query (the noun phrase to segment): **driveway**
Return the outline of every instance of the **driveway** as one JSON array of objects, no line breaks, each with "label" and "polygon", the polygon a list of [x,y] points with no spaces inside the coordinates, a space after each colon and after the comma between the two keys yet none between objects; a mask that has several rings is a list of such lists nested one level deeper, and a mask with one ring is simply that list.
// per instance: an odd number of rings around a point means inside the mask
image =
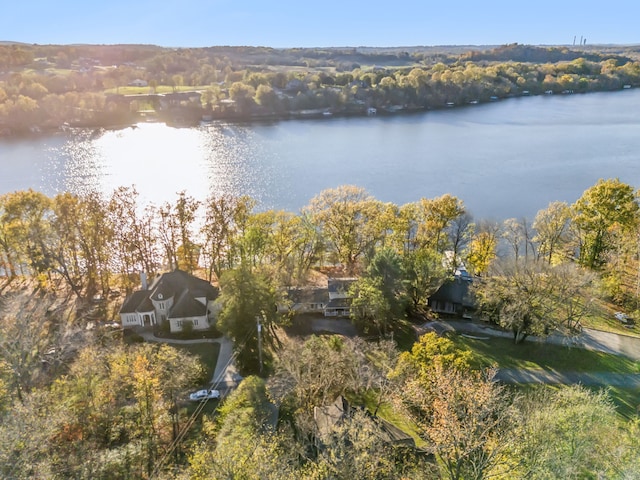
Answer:
[{"label": "driveway", "polygon": [[220,390],[223,396],[236,387],[240,379],[235,362],[235,357],[233,353],[233,344],[231,340],[224,336],[213,339],[209,338],[185,340],[157,337],[150,331],[142,331],[138,333],[148,342],[153,342],[175,344],[217,343],[220,345],[220,348],[215,370],[211,382],[211,387]]},{"label": "driveway", "polygon": [[235,364],[235,356],[233,350],[233,343],[228,337],[220,337],[220,349],[218,359],[213,377],[211,383],[213,388],[220,390],[223,395],[227,394],[232,390],[236,388],[241,378]]},{"label": "driveway", "polygon": [[312,320],[311,328],[314,333],[335,333],[350,337],[353,337],[357,335],[357,331],[353,324],[350,320],[342,318],[317,318]]},{"label": "driveway", "polygon": [[589,329],[584,329],[579,339],[583,347],[589,349],[624,355],[636,361],[640,361],[640,338]]}]

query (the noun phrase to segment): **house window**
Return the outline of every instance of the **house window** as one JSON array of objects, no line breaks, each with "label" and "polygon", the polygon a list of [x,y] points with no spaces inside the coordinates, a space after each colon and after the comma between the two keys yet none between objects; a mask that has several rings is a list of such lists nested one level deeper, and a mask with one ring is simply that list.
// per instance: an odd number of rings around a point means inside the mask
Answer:
[{"label": "house window", "polygon": [[177,320],[176,323],[177,327],[178,327],[182,328],[183,324],[183,321],[181,320]]},{"label": "house window", "polygon": [[160,301],[158,305],[160,310],[165,310],[165,303]]},{"label": "house window", "polygon": [[193,321],[193,325],[196,326],[198,326],[199,322],[199,320],[198,319],[194,319]]}]

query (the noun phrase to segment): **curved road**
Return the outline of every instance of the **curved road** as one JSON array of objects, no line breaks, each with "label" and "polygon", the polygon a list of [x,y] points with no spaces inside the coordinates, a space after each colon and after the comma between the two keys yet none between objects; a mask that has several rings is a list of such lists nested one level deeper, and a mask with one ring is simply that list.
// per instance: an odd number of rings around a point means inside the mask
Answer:
[{"label": "curved road", "polygon": [[[622,386],[634,388],[640,388],[640,374],[620,374],[609,372],[562,372],[546,370],[499,369],[495,378],[506,383],[581,384],[591,386]],[[634,361],[640,361],[640,338],[585,328],[581,334],[571,337],[554,334],[547,337],[527,337],[527,341],[544,342],[626,356]],[[493,328],[487,325],[461,320],[453,320],[442,323],[450,325],[457,331],[478,338],[495,336],[512,338],[511,333]]]},{"label": "curved road", "polygon": [[621,374],[606,372],[597,373],[577,372],[562,372],[542,370],[504,369],[499,369],[494,378],[505,383],[514,383],[529,384],[533,383],[556,384],[581,384],[587,386],[622,386],[632,388],[640,388],[640,374]]},{"label": "curved road", "polygon": [[[539,337],[531,336],[527,337],[527,341],[544,342],[598,351],[613,354],[626,356],[636,361],[640,361],[640,338],[634,337],[596,330],[584,328],[582,333],[572,337],[568,337],[557,334],[553,334],[547,337]],[[512,338],[512,335],[508,332],[496,329],[486,325],[463,320],[452,320],[444,322],[453,327],[456,331],[470,334],[476,336],[496,336]]]},{"label": "curved road", "polygon": [[[499,369],[495,379],[508,383],[534,383],[600,385],[623,386],[640,388],[640,374],[619,374],[608,372],[598,373],[576,372],[563,372],[544,370]],[[640,361],[640,338],[583,328],[583,333],[574,337],[567,337],[559,335],[551,335],[547,337],[528,337],[526,341],[545,342],[627,356],[636,361]],[[225,392],[237,386],[237,371],[233,361],[233,344],[228,338],[193,340],[179,340],[155,337],[152,332],[145,332],[141,335],[148,341],[175,343],[220,343],[219,357],[211,383],[213,387]],[[495,336],[511,338],[510,333],[482,324],[466,320],[435,321],[443,330],[453,327],[456,331],[480,338]],[[323,331],[329,330],[328,325],[322,324],[317,327]],[[330,324],[335,328],[335,320]]]}]

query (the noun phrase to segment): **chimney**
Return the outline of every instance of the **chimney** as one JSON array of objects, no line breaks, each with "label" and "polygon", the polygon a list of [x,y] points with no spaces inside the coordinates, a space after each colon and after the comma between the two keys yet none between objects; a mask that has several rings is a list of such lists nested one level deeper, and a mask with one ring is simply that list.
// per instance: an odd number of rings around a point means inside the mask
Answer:
[{"label": "chimney", "polygon": [[140,274],[141,285],[141,289],[144,290],[148,290],[147,279],[146,273],[142,272]]}]

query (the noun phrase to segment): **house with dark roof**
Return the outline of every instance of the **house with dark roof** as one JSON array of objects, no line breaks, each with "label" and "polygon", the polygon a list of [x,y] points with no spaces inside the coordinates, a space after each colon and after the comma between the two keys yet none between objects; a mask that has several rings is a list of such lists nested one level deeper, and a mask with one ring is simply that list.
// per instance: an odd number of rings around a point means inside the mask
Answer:
[{"label": "house with dark roof", "polygon": [[130,86],[140,87],[144,87],[148,86],[148,82],[146,80],[140,79],[136,79],[131,82],[127,84]]},{"label": "house with dark roof", "polygon": [[291,312],[295,314],[314,313],[323,313],[328,300],[327,288],[297,288],[293,287],[287,289],[285,293],[286,303],[278,304],[278,312]]},{"label": "house with dark roof", "polygon": [[474,310],[476,305],[471,291],[472,277],[463,269],[458,269],[453,278],[444,282],[441,286],[428,300],[428,305],[434,313],[438,313],[463,316],[469,312]]},{"label": "house with dark roof", "polygon": [[354,278],[328,278],[328,292],[329,300],[324,309],[324,316],[350,316],[351,310],[352,298],[349,293],[350,286],[358,279]]},{"label": "house with dark roof", "polygon": [[352,283],[357,280],[354,278],[329,278],[326,287],[288,288],[285,293],[286,301],[278,305],[278,312],[292,312],[296,314],[311,313],[321,313],[326,317],[346,317],[350,316],[352,299],[348,291]]},{"label": "house with dark roof", "polygon": [[123,328],[150,327],[161,327],[167,324],[172,333],[182,332],[188,324],[192,330],[206,330],[215,324],[216,312],[214,302],[218,296],[218,289],[208,282],[181,270],[177,269],[171,272],[165,273],[157,277],[148,289],[143,276],[142,289],[133,293],[126,298],[119,312]]}]

